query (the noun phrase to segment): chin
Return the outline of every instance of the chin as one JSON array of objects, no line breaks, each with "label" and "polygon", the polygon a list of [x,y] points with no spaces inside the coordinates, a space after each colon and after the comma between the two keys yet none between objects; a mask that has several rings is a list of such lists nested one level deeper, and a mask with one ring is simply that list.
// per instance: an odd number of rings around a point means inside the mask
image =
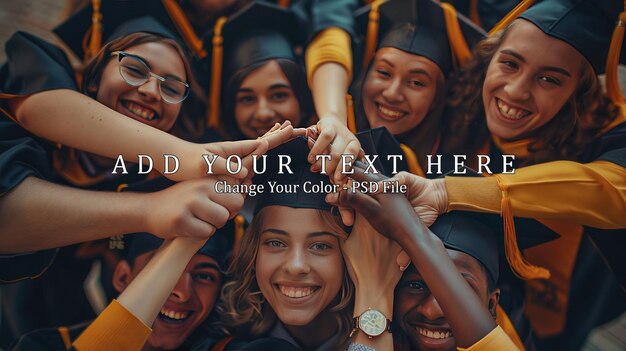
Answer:
[{"label": "chin", "polygon": [[277,313],[277,317],[283,324],[291,326],[302,326],[310,324],[314,319],[306,314],[301,313],[295,312],[283,313]]}]

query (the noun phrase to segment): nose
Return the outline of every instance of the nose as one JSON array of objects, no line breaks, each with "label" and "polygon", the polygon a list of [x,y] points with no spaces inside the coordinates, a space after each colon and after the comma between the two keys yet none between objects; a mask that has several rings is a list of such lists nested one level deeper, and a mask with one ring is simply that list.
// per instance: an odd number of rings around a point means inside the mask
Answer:
[{"label": "nose", "polygon": [[150,77],[145,83],[137,87],[137,89],[140,95],[150,100],[160,100],[161,96],[160,97],[159,84],[158,79],[154,77]]},{"label": "nose", "polygon": [[444,317],[443,312],[433,294],[429,294],[429,296],[424,299],[418,308],[420,313],[429,320],[433,321]]},{"label": "nose", "polygon": [[306,254],[303,249],[299,248],[295,248],[291,250],[283,269],[288,273],[292,275],[302,275],[310,273],[310,267],[307,258]]},{"label": "nose", "polygon": [[258,101],[258,108],[256,109],[254,118],[261,122],[268,122],[274,119],[276,115],[275,111],[270,104],[265,98],[260,98]]},{"label": "nose", "polygon": [[172,291],[171,295],[173,299],[177,302],[184,302],[188,301],[191,295],[192,291],[192,282],[193,280],[190,274],[184,273],[180,278]]},{"label": "nose", "polygon": [[524,101],[530,99],[529,83],[531,78],[526,76],[520,75],[509,80],[504,87],[504,91],[508,96],[511,100]]},{"label": "nose", "polygon": [[401,79],[397,78],[399,79],[394,79],[389,82],[389,85],[386,86],[381,95],[389,102],[395,103],[396,102],[402,102],[404,99],[401,89],[402,84]]}]

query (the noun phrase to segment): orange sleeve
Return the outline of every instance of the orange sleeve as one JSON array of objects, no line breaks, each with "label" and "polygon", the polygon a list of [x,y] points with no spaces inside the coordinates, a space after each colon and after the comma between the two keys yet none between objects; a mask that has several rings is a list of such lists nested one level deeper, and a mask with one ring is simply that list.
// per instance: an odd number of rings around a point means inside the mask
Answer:
[{"label": "orange sleeve", "polygon": [[468,348],[462,348],[458,347],[457,350],[462,351],[504,351],[508,351],[519,350],[516,346],[511,340],[499,325],[488,334],[479,341]]},{"label": "orange sleeve", "polygon": [[317,68],[324,63],[333,62],[339,64],[345,68],[350,81],[352,78],[352,57],[351,40],[349,34],[342,29],[335,27],[330,27],[319,33],[309,44],[307,48],[305,57],[307,70],[307,79],[310,85],[314,73]]},{"label": "orange sleeve", "polygon": [[449,210],[467,210],[499,213],[502,194],[506,189],[515,216],[565,221],[605,229],[626,228],[626,217],[623,212],[626,207],[626,170],[619,165],[606,161],[596,161],[586,164],[569,161],[555,161],[517,169],[515,174],[501,174],[485,178],[471,178],[447,177],[445,181],[449,200]]},{"label": "orange sleeve", "polygon": [[76,350],[82,351],[135,350],[141,350],[152,331],[150,327],[146,326],[142,321],[137,318],[116,300],[113,300],[109,305],[87,329],[77,338],[73,344]]}]

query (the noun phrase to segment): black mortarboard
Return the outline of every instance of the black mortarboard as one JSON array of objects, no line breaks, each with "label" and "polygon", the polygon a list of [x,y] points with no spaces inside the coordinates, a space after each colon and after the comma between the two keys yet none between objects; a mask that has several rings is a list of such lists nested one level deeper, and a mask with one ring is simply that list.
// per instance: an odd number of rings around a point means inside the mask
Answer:
[{"label": "black mortarboard", "polygon": [[[325,202],[325,191],[313,191],[305,192],[303,188],[306,182],[313,184],[322,184],[326,187],[331,186],[328,175],[311,172],[307,157],[309,153],[308,142],[304,137],[298,137],[273,149],[267,153],[266,167],[265,172],[255,175],[253,179],[253,184],[263,184],[265,189],[258,197],[254,212],[256,214],[265,206],[277,205],[295,208],[307,208],[325,210],[330,210],[331,206]],[[294,187],[293,191],[270,192],[269,182],[275,182],[288,188]],[[280,169],[279,164],[279,158],[285,158],[290,157],[289,167],[293,173],[289,174],[286,169]],[[260,159],[256,161],[260,164]],[[283,170],[283,174],[278,173]]]},{"label": "black mortarboard", "polygon": [[537,3],[518,17],[532,22],[548,35],[567,42],[581,53],[591,64],[596,74],[601,74],[605,72],[606,59],[610,44],[614,26],[619,14],[624,8],[624,1],[610,0],[551,0]]},{"label": "black mortarboard", "polygon": [[388,177],[393,177],[394,163],[393,158],[387,159],[391,155],[402,155],[402,160],[396,160],[396,172],[408,171],[408,166],[402,149],[399,143],[393,135],[384,127],[380,127],[356,133],[356,136],[365,154],[373,158],[374,155],[379,155],[373,163],[377,171]]},{"label": "black mortarboard", "polygon": [[[233,250],[235,245],[238,224],[236,222],[237,218],[227,222],[223,227],[218,229],[198,252],[198,253],[215,258],[219,264],[221,268],[226,269]],[[148,233],[135,233],[124,237],[128,242],[126,254],[126,259],[131,260],[144,253],[155,250],[162,244],[164,240]],[[166,188],[176,183],[163,177],[160,177],[133,184],[124,188],[123,191],[146,192],[155,192]]]},{"label": "black mortarboard", "polygon": [[[499,273],[500,257],[503,253],[504,242],[503,223],[502,219],[498,214],[458,211],[453,211],[439,216],[435,222],[430,226],[430,230],[441,239],[446,248],[463,252],[473,257],[483,264],[494,283],[498,281]],[[557,234],[534,219],[516,218],[515,222],[517,243],[520,250],[532,247],[559,238]]]},{"label": "black mortarboard", "polygon": [[238,71],[253,64],[272,59],[282,58],[298,62],[293,48],[300,43],[297,31],[297,21],[295,15],[290,11],[273,4],[253,2],[228,18],[221,28],[221,33],[215,29],[211,36],[207,36],[205,46],[209,47],[214,42],[222,42],[223,50],[213,48],[210,100],[210,108],[209,125],[215,127],[219,125],[220,97],[226,82]]},{"label": "black mortarboard", "polygon": [[[376,48],[393,47],[414,54],[426,57],[436,63],[440,67],[445,77],[454,68],[454,61],[452,48],[464,46],[458,41],[464,39],[469,49],[486,36],[485,32],[461,14],[456,14],[462,38],[455,37],[449,30],[442,4],[433,0],[391,0],[381,4],[378,10],[380,14]],[[362,26],[363,20],[357,20]],[[448,38],[457,38],[452,41]],[[448,4],[444,6],[452,6]]]},{"label": "black mortarboard", "polygon": [[[183,38],[187,48],[192,49],[197,56],[202,56],[202,43],[195,35],[191,26],[175,1],[136,1],[102,0],[99,11],[94,12],[92,4],[86,6],[53,30],[79,58],[85,58],[85,48],[89,47],[89,39],[95,35],[100,37],[99,33],[94,34],[92,26],[94,17],[99,19],[101,30],[101,37],[102,43],[94,50],[98,50],[108,41],[131,33],[140,31],[158,34],[170,38],[174,38],[183,43],[180,38]],[[118,32],[118,27],[126,22],[148,16],[154,19],[146,22],[137,22],[133,25],[126,28],[124,32]],[[114,32],[118,33],[114,36]]]}]

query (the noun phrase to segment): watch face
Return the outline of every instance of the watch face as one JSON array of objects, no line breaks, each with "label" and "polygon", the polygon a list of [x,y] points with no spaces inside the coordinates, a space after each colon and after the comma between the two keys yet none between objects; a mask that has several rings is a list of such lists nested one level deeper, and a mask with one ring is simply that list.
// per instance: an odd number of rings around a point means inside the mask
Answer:
[{"label": "watch face", "polygon": [[369,336],[378,336],[382,334],[386,329],[387,321],[385,316],[380,312],[376,310],[367,310],[360,316],[359,321],[359,328]]}]

